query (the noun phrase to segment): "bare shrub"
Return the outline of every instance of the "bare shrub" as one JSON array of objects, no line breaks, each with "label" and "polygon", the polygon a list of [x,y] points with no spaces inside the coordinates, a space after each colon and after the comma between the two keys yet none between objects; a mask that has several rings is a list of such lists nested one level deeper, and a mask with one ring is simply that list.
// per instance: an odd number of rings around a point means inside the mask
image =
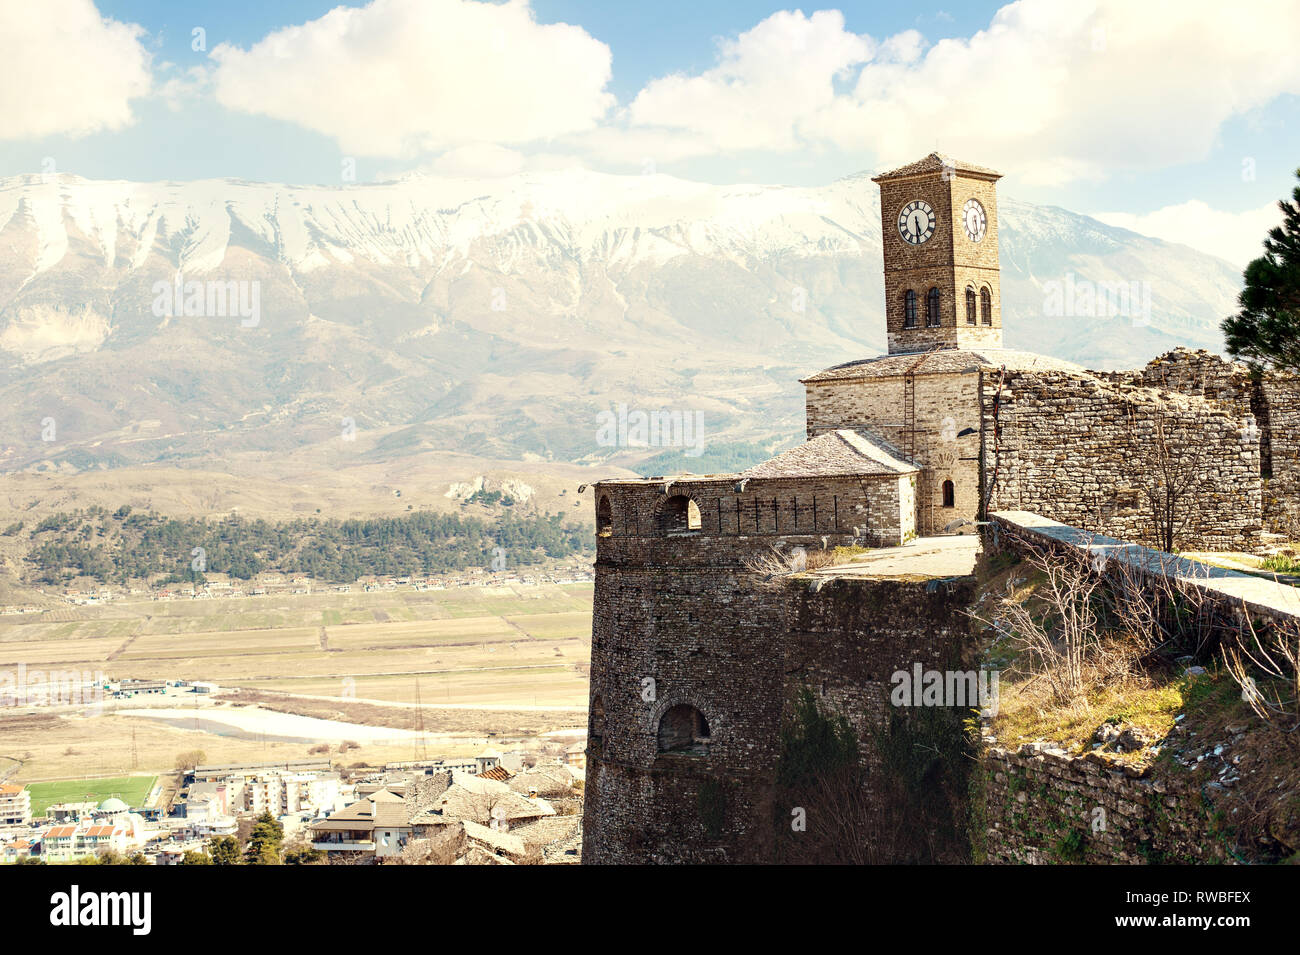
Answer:
[{"label": "bare shrub", "polygon": [[770,588],[779,587],[784,579],[798,573],[833,565],[839,562],[834,549],[814,549],[794,548],[788,552],[771,545],[767,551],[744,558],[741,563],[761,587]]},{"label": "bare shrub", "polygon": [[1099,624],[1094,596],[1102,581],[1100,576],[1091,572],[1087,560],[1076,554],[1034,549],[1028,552],[1025,559],[1028,566],[1044,580],[1035,590],[1036,604],[1016,599],[1010,584],[1007,598],[1000,602],[992,619],[977,618],[1008,638],[1017,655],[1017,668],[1026,669],[1031,682],[1041,681],[1047,685],[1051,701],[1060,704],[1072,703],[1085,694],[1089,667],[1100,659]]},{"label": "bare shrub", "polygon": [[[1293,620],[1284,625],[1272,623],[1258,628],[1243,609],[1244,622],[1239,640],[1224,647],[1223,654],[1224,663],[1234,680],[1242,689],[1242,698],[1257,716],[1268,725],[1290,736],[1300,727],[1300,625]],[[1267,684],[1261,688],[1254,676],[1255,672],[1263,677]]]}]

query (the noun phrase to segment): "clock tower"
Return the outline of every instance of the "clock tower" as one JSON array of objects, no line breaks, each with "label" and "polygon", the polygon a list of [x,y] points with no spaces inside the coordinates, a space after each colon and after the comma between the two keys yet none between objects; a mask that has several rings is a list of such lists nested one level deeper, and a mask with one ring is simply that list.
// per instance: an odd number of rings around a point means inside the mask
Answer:
[{"label": "clock tower", "polygon": [[918,353],[934,348],[973,349],[1002,347],[996,189],[1000,173],[934,153],[918,161],[872,178],[880,187],[888,352],[892,354]]}]

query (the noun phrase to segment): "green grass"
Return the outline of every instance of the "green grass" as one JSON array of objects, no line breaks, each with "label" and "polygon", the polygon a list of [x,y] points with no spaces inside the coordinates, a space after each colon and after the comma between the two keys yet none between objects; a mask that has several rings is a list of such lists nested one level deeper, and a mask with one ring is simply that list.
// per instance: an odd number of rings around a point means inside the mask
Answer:
[{"label": "green grass", "polygon": [[116,796],[134,809],[141,805],[155,784],[157,776],[123,776],[98,779],[78,779],[28,784],[33,817],[42,815],[50,805],[68,802],[103,801],[111,796]]},{"label": "green grass", "polygon": [[1283,554],[1279,554],[1268,558],[1262,561],[1259,567],[1263,569],[1285,574],[1300,574],[1300,558]]}]

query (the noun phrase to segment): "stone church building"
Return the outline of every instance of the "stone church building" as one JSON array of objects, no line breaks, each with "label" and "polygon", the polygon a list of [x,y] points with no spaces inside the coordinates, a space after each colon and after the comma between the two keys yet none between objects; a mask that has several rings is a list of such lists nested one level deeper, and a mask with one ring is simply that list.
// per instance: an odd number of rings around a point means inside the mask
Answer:
[{"label": "stone church building", "polygon": [[[879,721],[879,703],[862,689],[881,679],[881,661],[938,657],[945,641],[956,639],[963,599],[900,582],[877,581],[866,600],[833,586],[818,597],[756,590],[747,561],[759,553],[855,546],[890,547],[920,536],[967,532],[993,511],[1021,510],[1124,539],[1152,542],[1152,498],[1171,474],[1179,485],[1177,545],[1182,548],[1252,550],[1276,534],[1300,536],[1300,386],[1295,376],[1259,375],[1210,353],[1176,350],[1132,372],[1091,372],[1065,361],[1003,348],[998,254],[997,172],[935,154],[875,178],[881,194],[888,353],[822,370],[805,378],[807,441],[741,473],[601,481],[594,485],[597,534],[584,862],[755,860],[763,857],[758,845],[789,687],[811,685],[863,727]],[[726,802],[715,829],[700,824],[701,807]]]}]

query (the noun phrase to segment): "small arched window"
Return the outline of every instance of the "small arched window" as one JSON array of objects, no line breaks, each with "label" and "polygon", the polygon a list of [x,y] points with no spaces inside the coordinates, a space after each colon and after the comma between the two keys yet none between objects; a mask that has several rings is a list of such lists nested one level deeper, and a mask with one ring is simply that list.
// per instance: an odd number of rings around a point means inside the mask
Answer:
[{"label": "small arched window", "polygon": [[605,715],[602,698],[598,693],[592,700],[589,717],[590,723],[590,736],[594,742],[599,742],[603,739],[605,723]]},{"label": "small arched window", "polygon": [[942,507],[949,508],[955,507],[955,490],[953,481],[949,480],[944,480],[942,487]]},{"label": "small arched window", "polygon": [[608,496],[602,495],[599,499],[596,511],[597,535],[601,537],[608,537],[612,535],[613,524],[612,517],[612,509]]},{"label": "small arched window", "polygon": [[904,294],[904,317],[903,328],[915,328],[917,325],[917,307],[916,294],[914,290],[908,289]]},{"label": "small arched window", "polygon": [[971,287],[967,287],[965,295],[966,301],[966,322],[969,326],[977,324],[976,313],[976,295],[975,290]]},{"label": "small arched window", "polygon": [[669,535],[695,533],[701,529],[701,514],[698,505],[686,495],[678,495],[668,498],[660,511],[660,524],[662,532]]},{"label": "small arched window", "polygon": [[940,294],[938,289],[932,287],[929,291],[927,296],[926,315],[926,327],[939,327],[941,323],[940,320]]},{"label": "small arched window", "polygon": [[981,322],[985,325],[992,325],[991,292],[986,286],[980,290],[980,312]]},{"label": "small arched window", "polygon": [[666,711],[661,717],[657,731],[658,751],[662,753],[672,752],[694,755],[705,755],[710,741],[710,730],[707,720],[699,710],[687,704],[677,704]]}]

